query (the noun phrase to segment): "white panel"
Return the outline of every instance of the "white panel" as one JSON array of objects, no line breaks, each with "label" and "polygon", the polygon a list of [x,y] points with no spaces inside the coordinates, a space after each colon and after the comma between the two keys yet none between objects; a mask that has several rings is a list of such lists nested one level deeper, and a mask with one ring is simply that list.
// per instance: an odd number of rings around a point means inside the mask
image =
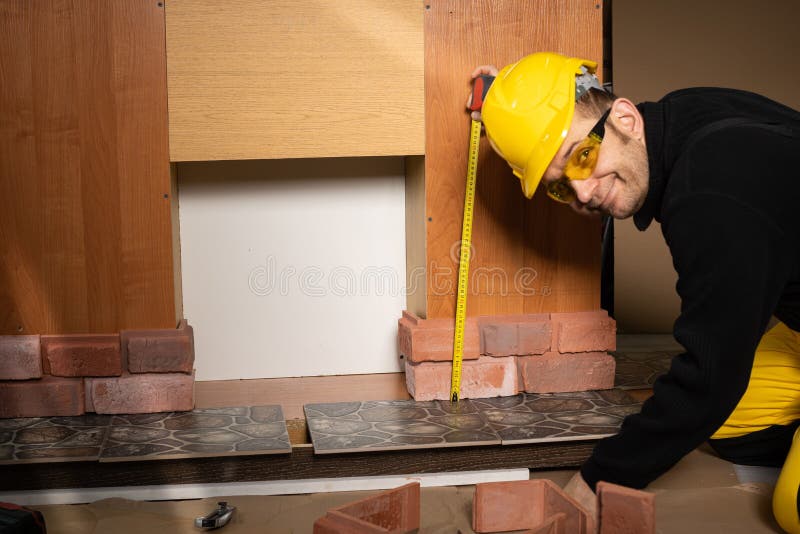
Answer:
[{"label": "white panel", "polygon": [[405,305],[404,171],[402,158],[342,158],[338,159],[241,161],[180,164],[178,168],[184,313],[195,330],[197,380],[213,380],[394,372],[400,371],[396,347],[397,321]]},{"label": "white panel", "polygon": [[514,469],[397,475],[287,480],[263,482],[242,482],[211,484],[180,484],[153,486],[134,486],[103,488],[80,488],[11,492],[0,492],[0,500],[21,505],[42,505],[91,503],[101,499],[118,498],[149,501],[194,499],[248,495],[286,495],[349,491],[382,490],[392,489],[413,482],[419,482],[421,487],[437,487],[479,484],[477,483],[529,480],[529,470],[525,468]]}]

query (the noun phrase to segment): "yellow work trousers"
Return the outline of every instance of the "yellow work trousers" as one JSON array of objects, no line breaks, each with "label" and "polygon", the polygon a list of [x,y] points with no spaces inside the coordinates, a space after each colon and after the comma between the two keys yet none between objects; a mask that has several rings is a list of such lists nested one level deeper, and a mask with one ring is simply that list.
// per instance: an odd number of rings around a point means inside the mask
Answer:
[{"label": "yellow work trousers", "polygon": [[[736,438],[767,429],[775,425],[789,425],[800,419],[800,333],[793,331],[781,322],[765,334],[758,345],[747,390],[726,422],[717,431],[711,439]],[[800,428],[796,433],[777,482],[773,496],[773,512],[779,525],[789,534],[800,534],[800,451]]]},{"label": "yellow work trousers", "polygon": [[800,333],[793,331],[782,323],[778,323],[763,336],[757,348],[747,390],[726,422],[717,430],[712,439],[734,438],[762,430],[774,425],[787,425],[800,419]]}]

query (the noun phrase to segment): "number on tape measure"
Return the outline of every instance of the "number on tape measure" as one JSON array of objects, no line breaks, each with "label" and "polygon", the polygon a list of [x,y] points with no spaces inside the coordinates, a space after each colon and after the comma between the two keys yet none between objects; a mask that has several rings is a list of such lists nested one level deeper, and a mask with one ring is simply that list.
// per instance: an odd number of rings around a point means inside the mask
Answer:
[{"label": "number on tape measure", "polygon": [[459,265],[455,326],[451,383],[451,402],[459,401],[462,370],[463,352],[470,256],[471,248],[472,226],[474,207],[474,200],[481,126],[479,121],[472,120],[471,124],[466,186]]}]

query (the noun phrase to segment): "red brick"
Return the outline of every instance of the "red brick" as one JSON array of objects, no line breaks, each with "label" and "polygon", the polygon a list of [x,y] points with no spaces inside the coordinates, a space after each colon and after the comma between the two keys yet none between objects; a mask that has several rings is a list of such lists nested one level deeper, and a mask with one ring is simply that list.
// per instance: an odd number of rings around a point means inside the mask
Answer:
[{"label": "red brick", "polygon": [[96,376],[119,376],[122,372],[119,334],[84,335],[80,334],[41,336],[43,364],[45,373],[56,376],[73,377]]},{"label": "red brick", "polygon": [[414,325],[418,324],[418,322],[422,319],[412,312],[411,312],[407,310],[403,310],[402,313],[402,318],[404,318],[411,322]]},{"label": "red brick", "polygon": [[84,403],[86,412],[95,412],[92,399],[91,388],[92,378],[84,378],[84,396],[85,398]]},{"label": "red brick", "polygon": [[544,504],[545,510],[544,516],[548,518],[553,515],[561,513],[565,514],[562,532],[567,533],[590,534],[594,534],[596,529],[595,520],[580,504],[571,497],[562,491],[562,489],[550,480],[541,479],[545,486]]},{"label": "red brick", "polygon": [[333,511],[379,526],[390,532],[410,532],[419,528],[419,509],[420,505],[419,490],[419,482],[414,482],[405,485],[356,502],[340,506]]},{"label": "red brick", "polygon": [[193,328],[183,319],[177,329],[143,330],[121,332],[122,360],[126,363],[128,371],[132,373],[191,373],[194,365],[194,347]]},{"label": "red brick", "polygon": [[[399,353],[409,361],[416,363],[438,361],[451,361],[453,354],[453,346],[455,327],[454,319],[421,319],[404,310],[403,316],[398,322],[398,343]],[[471,317],[466,319],[464,337],[464,359],[477,359],[480,355],[480,337],[476,318]]]},{"label": "red brick", "polygon": [[91,380],[91,403],[97,414],[146,413],[193,410],[194,405],[194,374],[171,373],[169,374],[128,374],[115,378],[96,378]]},{"label": "red brick", "polygon": [[562,354],[550,352],[543,355],[517,357],[517,365],[519,373],[519,381],[521,390],[532,393],[549,393],[583,391],[613,388],[616,362],[614,358],[606,353],[590,353]]},{"label": "red brick", "polygon": [[359,534],[382,533],[403,533],[415,531],[420,527],[420,483],[411,483],[392,490],[329,510],[326,515],[315,522],[313,533],[318,534]]},{"label": "red brick", "polygon": [[24,380],[42,377],[42,362],[39,335],[9,335],[0,337],[0,380]]},{"label": "red brick", "polygon": [[473,530],[480,533],[528,529],[541,533],[557,531],[573,534],[582,534],[593,533],[594,522],[587,512],[576,502],[551,481],[544,479],[507,482],[477,483],[473,503]]},{"label": "red brick", "polygon": [[[483,398],[514,395],[519,393],[515,357],[498,358],[482,357],[477,360],[462,361],[461,398]],[[427,362],[415,364],[406,361],[405,369],[408,392],[418,401],[439,400],[448,400],[450,396],[452,362]]]},{"label": "red brick", "polygon": [[655,534],[655,496],[650,493],[621,486],[601,481],[597,485],[598,506],[600,526],[600,534]]},{"label": "red brick", "polygon": [[537,479],[528,481],[481,483],[476,485],[473,501],[473,518],[472,527],[477,533],[529,529],[544,521],[543,497],[544,487]]},{"label": "red brick", "polygon": [[606,311],[601,310],[586,312],[558,313],[550,314],[553,325],[553,332],[552,351],[566,353],[611,351],[616,350],[616,322],[608,316]]},{"label": "red brick", "polygon": [[565,529],[564,524],[566,520],[566,514],[562,513],[558,513],[548,518],[538,526],[532,529],[526,531],[522,534],[565,534]]},{"label": "red brick", "polygon": [[529,315],[493,316],[478,318],[481,337],[481,355],[500,356],[542,354],[550,350],[552,333],[549,314],[533,314]]},{"label": "red brick", "polygon": [[79,379],[46,376],[37,380],[0,382],[0,418],[62,416],[75,416],[84,414],[84,398],[83,381]]}]

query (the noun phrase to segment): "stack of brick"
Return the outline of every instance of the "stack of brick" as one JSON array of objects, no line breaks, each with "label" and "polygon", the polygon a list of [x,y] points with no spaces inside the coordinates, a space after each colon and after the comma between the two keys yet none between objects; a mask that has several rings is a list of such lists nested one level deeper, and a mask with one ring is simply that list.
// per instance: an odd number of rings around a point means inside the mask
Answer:
[{"label": "stack of brick", "polygon": [[599,522],[599,534],[655,534],[655,498],[653,494],[601,481],[597,485],[597,503],[598,517],[593,517],[576,501],[550,480],[539,479],[507,482],[480,483],[476,485],[473,501],[473,531],[480,533],[489,533],[525,530],[525,534],[554,534],[561,533],[588,534],[598,532],[595,523]]},{"label": "stack of brick", "polygon": [[[571,392],[613,388],[616,360],[607,352],[616,349],[616,322],[603,310],[583,312],[475,317],[466,319],[462,368],[461,398],[481,398],[516,395],[521,392],[540,393]],[[399,354],[405,359],[406,380],[409,393],[418,401],[449,399],[454,331],[454,321],[450,319],[421,319],[407,311],[399,321]]]},{"label": "stack of brick", "polygon": [[142,413],[191,410],[194,406],[194,344],[192,327],[183,319],[177,329],[155,330],[129,330],[116,334],[96,334],[0,336],[0,418],[21,417],[74,416],[90,412],[101,414]]}]

